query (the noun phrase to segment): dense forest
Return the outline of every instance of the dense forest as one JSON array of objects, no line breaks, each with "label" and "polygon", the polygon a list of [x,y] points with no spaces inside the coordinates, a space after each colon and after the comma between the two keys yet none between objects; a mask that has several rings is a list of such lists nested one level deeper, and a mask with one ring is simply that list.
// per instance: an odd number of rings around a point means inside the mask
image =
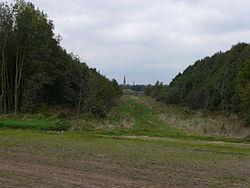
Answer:
[{"label": "dense forest", "polygon": [[164,101],[166,104],[175,105],[184,105],[194,109],[201,109],[213,111],[220,111],[225,115],[232,113],[236,113],[244,115],[247,123],[250,124],[250,45],[245,43],[240,43],[235,45],[229,50],[223,53],[221,52],[217,53],[211,57],[206,57],[203,59],[199,60],[193,65],[188,67],[182,74],[180,73],[176,76],[168,86],[164,86],[162,83],[158,82],[153,86],[145,88],[145,93],[155,98],[160,101]]},{"label": "dense forest", "polygon": [[90,68],[84,63],[79,60],[75,55],[67,53],[60,45],[61,38],[55,35],[53,23],[44,12],[39,10],[31,3],[20,0],[14,2],[14,4],[10,4],[2,2],[0,4],[0,97],[0,113],[34,112],[43,106],[47,106],[62,105],[71,107],[80,111],[85,111],[99,114],[104,117],[110,106],[114,105],[121,94],[121,90],[115,80],[110,81],[105,77],[101,75],[94,69]]}]

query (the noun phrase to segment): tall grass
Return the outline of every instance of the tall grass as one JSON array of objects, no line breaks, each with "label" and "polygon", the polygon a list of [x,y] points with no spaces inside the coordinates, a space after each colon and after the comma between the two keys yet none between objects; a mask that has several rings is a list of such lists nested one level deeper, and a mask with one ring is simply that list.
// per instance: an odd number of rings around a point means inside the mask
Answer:
[{"label": "tall grass", "polygon": [[188,132],[192,134],[203,136],[208,136],[217,137],[221,136],[230,138],[245,139],[249,138],[250,134],[250,128],[245,127],[243,120],[238,116],[236,114],[232,114],[226,117],[221,114],[215,112],[203,111],[199,111],[191,110],[185,107],[175,106],[167,106],[163,103],[157,102],[151,98],[147,97],[140,98],[146,106],[150,107],[160,115],[161,120],[169,124],[173,127],[179,128]]}]

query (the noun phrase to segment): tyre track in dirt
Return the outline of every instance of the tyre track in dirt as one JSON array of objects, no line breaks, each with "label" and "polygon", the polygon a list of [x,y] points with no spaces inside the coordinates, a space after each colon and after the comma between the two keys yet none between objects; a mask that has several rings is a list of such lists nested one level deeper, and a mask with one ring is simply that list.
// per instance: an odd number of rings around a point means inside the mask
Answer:
[{"label": "tyre track in dirt", "polygon": [[[106,187],[140,187],[140,185],[145,184],[145,182],[133,181],[129,179],[123,177],[111,176],[107,174],[102,174],[98,173],[88,172],[88,169],[84,170],[79,170],[72,168],[68,168],[56,165],[49,165],[45,163],[39,162],[37,163],[27,157],[27,161],[15,159],[7,160],[1,160],[0,169],[0,173],[2,174],[4,173],[8,175],[4,176],[0,176],[0,183],[2,182],[3,185],[8,182],[14,187],[17,186],[22,187],[28,187],[26,186],[35,187],[39,186],[59,187]],[[90,165],[87,162],[86,165]],[[21,185],[24,183],[25,181],[25,185]],[[39,157],[36,159],[39,160]],[[15,178],[18,177],[18,179]]]}]

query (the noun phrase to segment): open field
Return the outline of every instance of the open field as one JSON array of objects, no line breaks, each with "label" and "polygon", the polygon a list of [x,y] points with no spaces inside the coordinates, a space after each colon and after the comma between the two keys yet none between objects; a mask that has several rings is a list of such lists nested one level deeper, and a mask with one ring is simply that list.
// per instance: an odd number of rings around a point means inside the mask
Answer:
[{"label": "open field", "polygon": [[187,187],[250,187],[250,145],[238,143],[227,143],[191,141],[187,141],[179,139],[166,140],[128,139],[117,139],[84,134],[70,133],[50,133],[29,131],[13,130],[0,130],[0,144],[1,148],[0,159],[0,184],[4,187],[164,187],[168,186]]},{"label": "open field", "polygon": [[[248,139],[249,129],[242,128],[239,121],[232,121],[224,126],[226,132],[219,132],[221,119],[212,115],[203,116],[197,112],[189,112],[177,107],[167,107],[145,97],[125,96],[120,105],[113,109],[109,116],[104,119],[83,115],[78,126],[74,124],[75,120],[59,120],[55,114],[50,117],[39,115],[21,115],[17,117],[9,116],[2,116],[0,120],[1,127],[0,132],[0,187],[250,187],[250,143]],[[237,126],[239,131],[233,135],[232,125]],[[203,125],[207,126],[207,131],[203,132]],[[65,130],[69,131],[59,132],[53,130]]]}]

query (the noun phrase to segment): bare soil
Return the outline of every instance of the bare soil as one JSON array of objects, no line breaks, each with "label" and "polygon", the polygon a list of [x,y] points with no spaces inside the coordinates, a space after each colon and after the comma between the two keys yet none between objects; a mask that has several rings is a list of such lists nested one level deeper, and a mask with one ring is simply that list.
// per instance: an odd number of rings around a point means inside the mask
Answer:
[{"label": "bare soil", "polygon": [[249,145],[240,144],[238,145],[228,143],[225,146],[220,143],[215,144],[194,142],[190,143],[181,142],[176,142],[173,140],[148,140],[146,139],[138,140],[127,138],[116,139],[106,138],[94,138],[83,136],[77,136],[59,135],[44,133],[32,133],[28,134],[23,132],[8,132],[0,131],[0,187],[250,187],[250,156]]}]

